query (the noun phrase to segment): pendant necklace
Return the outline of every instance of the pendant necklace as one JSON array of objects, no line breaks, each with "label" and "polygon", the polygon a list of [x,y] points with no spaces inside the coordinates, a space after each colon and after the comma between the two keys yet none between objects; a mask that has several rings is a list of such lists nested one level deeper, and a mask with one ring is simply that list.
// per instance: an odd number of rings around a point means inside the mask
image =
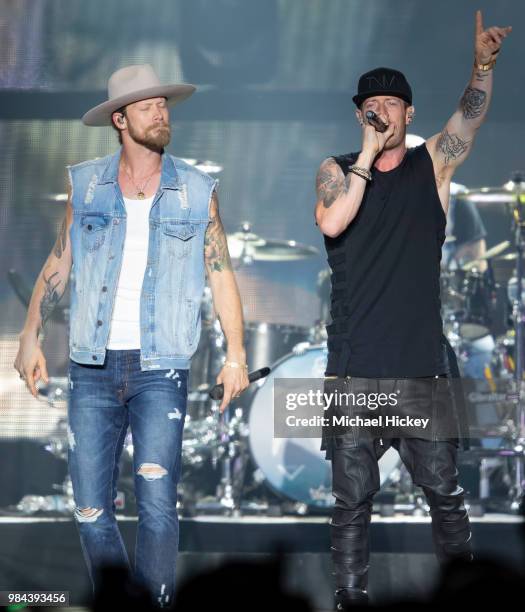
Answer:
[{"label": "pendant necklace", "polygon": [[157,172],[158,168],[153,171],[149,176],[145,182],[141,187],[137,186],[137,185],[124,164],[122,164],[124,170],[137,191],[136,197],[141,200],[145,198],[145,190],[149,182],[153,175]]}]

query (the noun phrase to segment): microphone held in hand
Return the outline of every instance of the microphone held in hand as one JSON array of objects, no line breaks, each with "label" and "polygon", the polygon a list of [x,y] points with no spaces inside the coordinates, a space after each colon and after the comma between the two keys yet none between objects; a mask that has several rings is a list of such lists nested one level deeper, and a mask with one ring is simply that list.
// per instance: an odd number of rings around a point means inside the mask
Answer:
[{"label": "microphone held in hand", "polygon": [[379,132],[383,133],[388,129],[388,125],[387,125],[377,116],[375,112],[370,110],[366,112],[366,118],[371,125]]},{"label": "microphone held in hand", "polygon": [[[263,367],[248,374],[248,379],[250,383],[254,382],[260,379],[266,377],[270,373],[271,369],[268,367]],[[219,400],[223,398],[224,390],[224,385],[221,383],[213,386],[209,393],[210,398],[215,400]]]}]

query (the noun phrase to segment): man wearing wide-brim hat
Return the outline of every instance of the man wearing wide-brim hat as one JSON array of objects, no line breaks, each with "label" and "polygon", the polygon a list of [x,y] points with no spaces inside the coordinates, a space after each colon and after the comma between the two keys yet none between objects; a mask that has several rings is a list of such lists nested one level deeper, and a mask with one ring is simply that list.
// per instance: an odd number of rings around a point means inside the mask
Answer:
[{"label": "man wearing wide-brim hat", "polygon": [[216,179],[164,151],[170,140],[169,108],[194,94],[195,86],[184,84],[162,85],[150,65],[135,65],[117,70],[108,81],[108,100],[86,112],[82,121],[89,126],[114,126],[122,145],[114,154],[69,166],[70,189],[66,214],[54,246],[36,282],[14,365],[35,397],[37,380],[48,382],[46,361],[37,339],[48,316],[64,292],[72,269],[69,351],[68,458],[76,508],[74,512],[85,558],[96,592],[98,569],[105,564],[130,565],[114,514],[119,461],[127,429],[131,425],[138,522],[135,567],[136,577],[150,592],[157,606],[169,606],[173,600],[178,543],[177,486],[181,471],[181,449],[188,388],[188,370],[201,333],[200,307],[206,272],[228,348],[226,362],[216,381],[225,384],[221,410],[248,385],[246,370],[241,303],[228,252],[226,237],[219,217]]}]

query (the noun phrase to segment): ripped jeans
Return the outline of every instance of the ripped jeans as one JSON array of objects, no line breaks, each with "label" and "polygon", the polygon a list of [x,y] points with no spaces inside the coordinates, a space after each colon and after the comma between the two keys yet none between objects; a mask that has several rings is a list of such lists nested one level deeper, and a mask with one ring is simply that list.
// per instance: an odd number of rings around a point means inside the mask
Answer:
[{"label": "ripped jeans", "polygon": [[69,440],[68,460],[76,507],[74,513],[84,556],[94,591],[99,588],[98,573],[103,565],[119,565],[131,568],[115,516],[115,502],[120,458],[129,423],[133,440],[133,469],[138,518],[135,559],[135,578],[146,587],[159,607],[170,606],[174,597],[176,560],[178,549],[179,528],[177,510],[177,486],[181,472],[181,447],[186,410],[188,370],[158,370],[140,371],[140,349],[125,350],[108,350],[103,366],[78,364],[70,359],[69,372],[68,436]]}]

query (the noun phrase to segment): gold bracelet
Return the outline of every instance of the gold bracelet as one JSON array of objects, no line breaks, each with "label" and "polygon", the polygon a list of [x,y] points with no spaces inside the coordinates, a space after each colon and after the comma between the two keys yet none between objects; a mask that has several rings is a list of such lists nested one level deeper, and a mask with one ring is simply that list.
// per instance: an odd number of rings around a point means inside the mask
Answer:
[{"label": "gold bracelet", "polygon": [[225,361],[224,364],[224,366],[235,368],[243,368],[248,369],[248,365],[246,364],[241,364],[237,362],[233,361]]},{"label": "gold bracelet", "polygon": [[478,64],[475,59],[474,65],[476,69],[485,72],[490,70],[494,67],[496,63],[496,59],[494,59],[489,62],[485,64]]}]

